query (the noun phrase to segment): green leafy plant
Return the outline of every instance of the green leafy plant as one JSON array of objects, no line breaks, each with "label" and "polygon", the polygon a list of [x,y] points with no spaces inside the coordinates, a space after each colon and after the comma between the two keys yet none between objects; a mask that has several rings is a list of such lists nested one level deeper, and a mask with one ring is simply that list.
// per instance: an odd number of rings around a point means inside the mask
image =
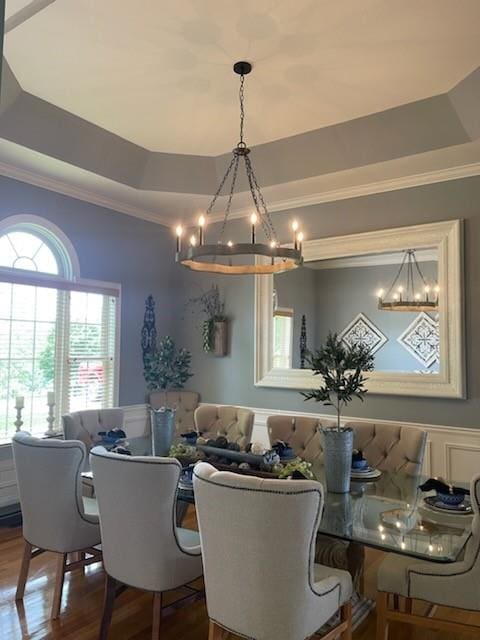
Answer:
[{"label": "green leafy plant", "polygon": [[303,393],[305,400],[312,399],[325,405],[335,407],[337,415],[337,428],[340,432],[340,424],[341,412],[346,405],[355,398],[359,398],[362,402],[367,390],[364,386],[368,379],[363,374],[374,369],[374,357],[368,348],[362,344],[349,346],[342,341],[336,333],[329,333],[324,344],[313,353],[307,352],[307,363],[316,375],[321,375],[323,379],[321,388]]},{"label": "green leafy plant", "polygon": [[157,348],[152,352],[147,354],[145,361],[144,376],[148,390],[152,391],[161,389],[165,391],[165,405],[166,403],[168,389],[178,389],[182,388],[188,379],[193,375],[190,370],[191,362],[191,352],[184,348],[178,349],[170,336],[165,336],[159,343]]},{"label": "green leafy plant", "polygon": [[225,302],[221,297],[219,289],[217,285],[212,285],[208,290],[203,292],[200,296],[189,299],[187,304],[199,309],[201,314],[205,315],[205,319],[202,324],[202,330],[203,348],[205,352],[210,352],[213,347],[215,332],[215,322],[223,322],[227,320],[225,313]]},{"label": "green leafy plant", "polygon": [[291,477],[294,472],[297,471],[301,473],[306,479],[314,479],[314,475],[311,468],[312,464],[298,457],[293,460],[285,464],[278,474],[278,478],[283,479]]}]

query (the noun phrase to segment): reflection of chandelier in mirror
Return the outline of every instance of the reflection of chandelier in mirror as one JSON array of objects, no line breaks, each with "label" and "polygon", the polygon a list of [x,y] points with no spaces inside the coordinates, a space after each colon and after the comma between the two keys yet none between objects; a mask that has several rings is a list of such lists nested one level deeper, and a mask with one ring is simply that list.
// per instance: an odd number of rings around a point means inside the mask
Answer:
[{"label": "reflection of chandelier in mirror", "polygon": [[[250,151],[244,140],[244,76],[250,73],[252,66],[247,62],[238,62],[233,66],[235,73],[240,74],[240,139],[233,152],[233,156],[216,192],[204,215],[198,219],[198,232],[191,236],[189,244],[184,248],[182,245],[183,227],[179,225],[176,229],[177,240],[176,261],[193,270],[227,274],[266,274],[279,273],[297,268],[302,264],[302,249],[303,235],[296,220],[292,221],[293,248],[280,246],[273,224],[255,175],[249,155]],[[250,243],[234,243],[230,240],[225,241],[225,233],[229,217],[240,161],[244,162],[246,175],[254,206],[254,210],[249,219],[250,225]],[[210,244],[205,243],[206,227],[208,217],[230,176],[231,180],[225,211],[218,241]],[[257,242],[257,230],[259,225],[263,229],[267,243]],[[254,263],[233,264],[234,259],[240,256],[245,256]]]},{"label": "reflection of chandelier in mirror", "polygon": [[417,261],[414,249],[407,249],[404,254],[403,258],[398,271],[388,290],[381,289],[377,292],[378,306],[379,310],[408,312],[413,311],[422,311],[429,312],[438,310],[439,294],[439,288],[437,282],[429,283],[424,276]]}]

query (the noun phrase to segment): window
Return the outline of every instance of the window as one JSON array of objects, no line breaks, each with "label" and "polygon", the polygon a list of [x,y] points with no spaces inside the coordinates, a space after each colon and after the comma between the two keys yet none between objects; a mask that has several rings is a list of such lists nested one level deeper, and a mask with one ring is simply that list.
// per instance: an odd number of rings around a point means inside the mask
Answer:
[{"label": "window", "polygon": [[22,221],[15,217],[3,222],[0,228],[0,441],[8,441],[15,430],[16,410],[16,397],[23,396],[22,428],[41,435],[47,428],[47,392],[55,392],[56,428],[60,426],[60,416],[69,411],[82,409],[111,407],[116,403],[117,377],[117,327],[119,291],[117,286],[79,280],[77,263],[71,247],[58,229],[55,233],[46,226]]},{"label": "window", "polygon": [[274,312],[273,337],[273,368],[292,368],[293,338],[293,309],[276,309]]}]

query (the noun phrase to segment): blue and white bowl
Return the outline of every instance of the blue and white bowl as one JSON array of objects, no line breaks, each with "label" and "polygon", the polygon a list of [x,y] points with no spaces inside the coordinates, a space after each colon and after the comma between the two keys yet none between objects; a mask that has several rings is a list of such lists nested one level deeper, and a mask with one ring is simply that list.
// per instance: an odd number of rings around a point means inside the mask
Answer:
[{"label": "blue and white bowl", "polygon": [[364,459],[360,459],[362,460],[358,460],[352,461],[352,469],[359,471],[366,470],[368,467],[368,461]]},{"label": "blue and white bowl", "polygon": [[438,499],[444,504],[452,506],[458,506],[464,501],[465,497],[463,494],[437,493]]}]

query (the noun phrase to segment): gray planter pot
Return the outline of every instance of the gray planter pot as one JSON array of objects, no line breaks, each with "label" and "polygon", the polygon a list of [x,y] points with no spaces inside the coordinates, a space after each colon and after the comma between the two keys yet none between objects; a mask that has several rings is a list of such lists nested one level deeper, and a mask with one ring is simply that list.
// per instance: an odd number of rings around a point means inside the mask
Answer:
[{"label": "gray planter pot", "polygon": [[151,409],[150,413],[151,419],[151,428],[152,452],[154,456],[168,456],[175,434],[175,409],[163,407],[159,409]]},{"label": "gray planter pot", "polygon": [[350,428],[343,428],[339,431],[335,428],[325,428],[321,430],[323,436],[324,450],[325,480],[326,478],[327,491],[335,493],[348,493],[350,490],[350,480],[352,456],[353,444],[353,430]]}]

